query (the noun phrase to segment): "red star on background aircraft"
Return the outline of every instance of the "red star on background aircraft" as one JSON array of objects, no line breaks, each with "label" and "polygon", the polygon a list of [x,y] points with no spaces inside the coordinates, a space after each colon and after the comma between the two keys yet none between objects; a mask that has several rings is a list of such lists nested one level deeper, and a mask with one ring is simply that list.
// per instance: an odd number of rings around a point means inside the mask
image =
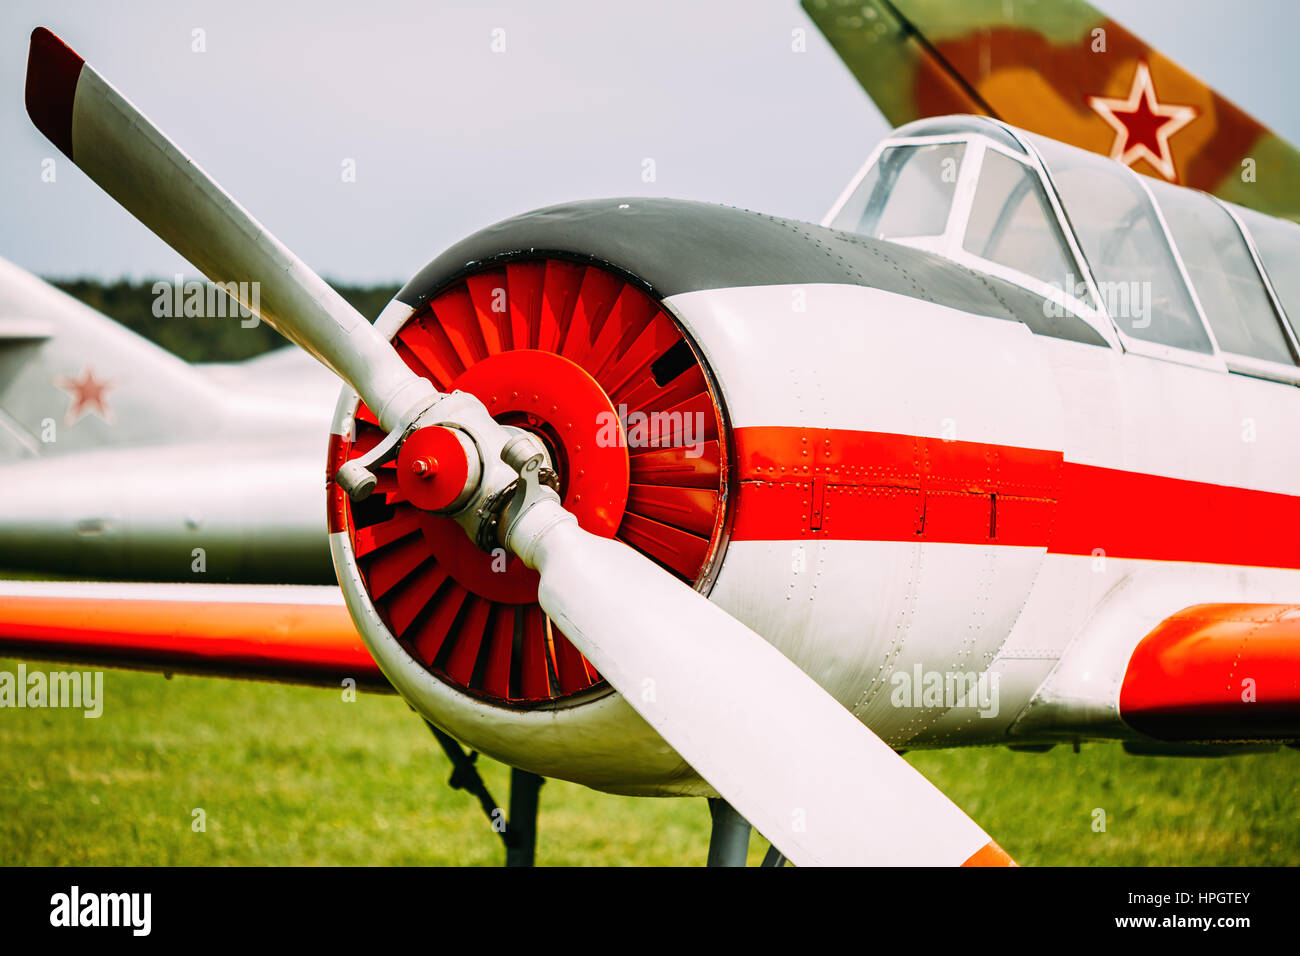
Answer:
[{"label": "red star on background aircraft", "polygon": [[1170,137],[1195,119],[1198,111],[1189,106],[1158,103],[1147,62],[1139,62],[1128,98],[1124,100],[1094,96],[1088,98],[1089,105],[1115,130],[1116,135],[1110,154],[1111,158],[1131,166],[1137,159],[1145,159],[1170,182],[1177,182],[1178,178],[1169,144]]},{"label": "red star on background aircraft", "polygon": [[78,378],[63,376],[55,380],[55,385],[69,394],[71,399],[65,420],[68,425],[75,424],[89,411],[97,415],[106,423],[112,424],[112,413],[106,401],[106,393],[112,386],[111,382],[96,379],[91,368],[87,365]]}]

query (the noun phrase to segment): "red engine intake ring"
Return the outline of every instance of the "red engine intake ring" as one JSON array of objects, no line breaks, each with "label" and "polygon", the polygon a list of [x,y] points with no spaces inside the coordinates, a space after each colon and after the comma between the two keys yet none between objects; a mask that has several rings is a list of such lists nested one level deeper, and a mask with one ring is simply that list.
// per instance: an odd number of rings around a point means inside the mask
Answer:
[{"label": "red engine intake ring", "polygon": [[[589,532],[620,539],[691,584],[709,573],[722,536],[726,455],[721,412],[703,367],[671,315],[637,285],[601,266],[536,256],[485,268],[444,288],[397,330],[393,345],[409,366],[443,392],[459,389],[476,395],[499,422],[528,430],[546,445],[560,481],[562,502]],[[334,487],[331,494],[330,527],[349,531],[361,578],[377,612],[404,649],[431,673],[457,689],[502,706],[535,708],[604,687],[601,677],[536,604],[538,576],[506,551],[483,553],[455,521],[429,512],[454,502],[464,485],[465,451],[452,431],[430,426],[410,436],[396,459],[379,468],[376,493],[356,505]],[[373,448],[385,435],[370,410],[361,404],[354,415],[355,437],[332,445],[330,469]]]}]

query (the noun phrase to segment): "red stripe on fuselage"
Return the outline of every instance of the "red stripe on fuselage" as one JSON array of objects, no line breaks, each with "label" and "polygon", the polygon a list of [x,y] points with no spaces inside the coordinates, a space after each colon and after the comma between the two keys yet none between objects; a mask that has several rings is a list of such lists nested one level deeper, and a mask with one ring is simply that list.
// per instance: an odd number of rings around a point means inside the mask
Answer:
[{"label": "red stripe on fuselage", "polygon": [[1300,569],[1300,539],[1290,530],[1300,526],[1300,497],[1066,462],[1061,499],[1057,507],[1056,530],[1049,542],[1049,552],[1088,555],[1099,549],[1111,557]]},{"label": "red stripe on fuselage", "polygon": [[[1300,524],[1300,497],[1067,462],[1059,451],[866,431],[764,426],[735,429],[739,491],[731,540],[784,540],[813,539],[934,542],[1045,547],[1053,553],[1255,566],[1300,568],[1300,540],[1278,530]],[[820,528],[812,520],[813,478],[823,479],[818,494]]]},{"label": "red stripe on fuselage", "polygon": [[[732,540],[786,540],[806,537],[848,540],[933,541],[1041,546],[1047,541],[1062,482],[1062,454],[1058,452],[876,432],[788,427],[749,427],[734,431],[740,485]],[[813,478],[822,479],[820,528],[810,522]]]}]

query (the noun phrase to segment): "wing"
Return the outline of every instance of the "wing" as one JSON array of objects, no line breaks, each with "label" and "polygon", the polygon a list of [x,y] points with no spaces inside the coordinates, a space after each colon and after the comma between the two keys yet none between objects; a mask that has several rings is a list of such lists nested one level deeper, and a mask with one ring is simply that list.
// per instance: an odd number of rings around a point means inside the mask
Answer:
[{"label": "wing", "polygon": [[1162,618],[1152,610],[1161,597],[1147,588],[1123,589],[1101,606],[1075,638],[1011,730],[1011,735],[1035,739],[1096,737],[1123,739],[1130,748],[1143,753],[1207,753],[1212,745],[1300,743],[1300,604],[1219,603],[1191,605]]},{"label": "wing", "polygon": [[24,581],[0,581],[0,653],[23,657],[150,670],[334,686],[351,677],[360,687],[393,692],[355,630],[337,586],[264,586]]},{"label": "wing", "polygon": [[1018,127],[1121,160],[1140,172],[1191,186],[1272,215],[1300,218],[1300,205],[1293,184],[1300,173],[1300,153],[1220,94],[1082,0],[1035,3],[977,0],[801,0],[805,10],[891,124],[900,125],[920,118],[957,113],[986,114]]},{"label": "wing", "polygon": [[1300,605],[1204,604],[1185,609],[1165,620],[1139,642],[1126,668],[1119,695],[1119,714],[1126,724],[1145,735],[1163,741],[1227,742],[1232,741],[1291,741],[1300,739]]}]

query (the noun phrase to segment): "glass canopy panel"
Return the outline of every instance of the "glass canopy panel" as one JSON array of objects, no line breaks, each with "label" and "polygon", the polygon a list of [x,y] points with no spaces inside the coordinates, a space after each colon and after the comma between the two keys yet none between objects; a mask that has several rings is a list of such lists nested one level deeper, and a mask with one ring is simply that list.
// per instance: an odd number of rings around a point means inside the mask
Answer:
[{"label": "glass canopy panel", "polygon": [[1231,215],[1206,194],[1153,180],[1149,185],[1163,213],[1210,326],[1222,351],[1280,363],[1295,364],[1290,346],[1247,245]]},{"label": "glass canopy panel", "polygon": [[1300,226],[1288,220],[1277,219],[1234,204],[1233,209],[1240,217],[1250,233],[1267,276],[1295,332],[1300,336]]},{"label": "glass canopy panel", "polygon": [[997,263],[1074,294],[1077,277],[1072,276],[1071,260],[1053,210],[1049,205],[1037,175],[1022,163],[993,149],[986,149],[962,247],[975,256]]},{"label": "glass canopy panel", "polygon": [[1043,158],[1098,287],[1103,303],[1118,328],[1133,339],[1209,354],[1214,350],[1187,290],[1154,209],[1134,172],[1106,158],[1031,134],[1026,134]]},{"label": "glass canopy panel", "polygon": [[965,147],[965,143],[936,143],[938,144],[892,146],[885,149],[831,224],[835,228],[884,239],[937,236],[945,231]]},{"label": "glass canopy panel", "polygon": [[895,138],[934,136],[951,136],[955,138],[966,138],[973,134],[985,137],[1019,154],[1026,155],[1026,150],[1022,143],[1001,124],[987,117],[968,115],[952,115],[919,119],[898,128],[890,135]]}]

